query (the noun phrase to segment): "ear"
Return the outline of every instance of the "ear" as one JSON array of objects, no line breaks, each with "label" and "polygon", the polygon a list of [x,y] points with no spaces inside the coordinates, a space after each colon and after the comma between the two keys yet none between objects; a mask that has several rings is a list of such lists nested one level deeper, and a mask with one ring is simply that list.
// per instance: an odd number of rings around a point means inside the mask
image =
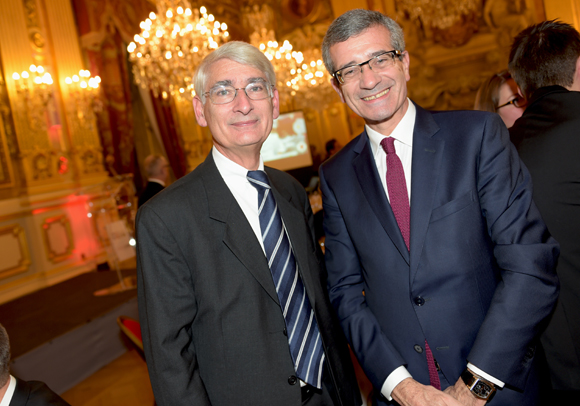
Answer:
[{"label": "ear", "polygon": [[332,77],[331,82],[331,84],[334,89],[338,94],[342,102],[345,103],[345,100],[343,95],[342,90],[338,81],[335,77]]},{"label": "ear", "polygon": [[279,107],[279,94],[277,89],[275,87],[273,90],[272,102],[273,108],[273,119],[275,119],[279,117],[280,110]]},{"label": "ear", "polygon": [[[204,105],[201,100],[199,96],[196,95],[193,99],[192,104],[193,102],[193,107],[198,124],[203,127],[206,127],[208,124],[205,118],[204,109]],[[208,100],[205,101],[208,102]]]},{"label": "ear", "polygon": [[401,62],[402,62],[405,75],[406,81],[410,81],[410,57],[408,52],[404,51],[402,54],[402,58]]},{"label": "ear", "polygon": [[578,91],[580,91],[580,57],[576,60],[576,64],[574,76],[574,80],[572,86],[569,90]]}]

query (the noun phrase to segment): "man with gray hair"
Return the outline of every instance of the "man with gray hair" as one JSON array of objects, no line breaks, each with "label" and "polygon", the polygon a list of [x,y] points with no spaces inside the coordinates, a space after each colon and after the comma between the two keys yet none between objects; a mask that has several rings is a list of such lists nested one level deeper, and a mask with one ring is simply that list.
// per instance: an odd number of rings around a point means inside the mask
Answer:
[{"label": "man with gray hair", "polygon": [[0,406],[71,406],[50,389],[45,383],[37,381],[24,381],[10,375],[9,369],[9,365],[11,354],[8,334],[2,324],[0,324]]},{"label": "man with gray hair", "polygon": [[139,308],[145,353],[156,402],[160,406],[197,405],[300,406],[360,405],[360,397],[346,341],[328,298],[320,248],[314,236],[312,211],[305,190],[288,174],[264,166],[260,151],[279,113],[279,100],[273,67],[263,53],[247,43],[233,41],[210,53],[197,69],[194,79],[196,93],[193,103],[198,124],[210,127],[214,147],[204,162],[192,172],[174,183],[137,212],[137,255]]},{"label": "man with gray hair", "polygon": [[143,164],[146,174],[148,178],[148,182],[138,199],[138,207],[140,207],[147,201],[162,190],[164,189],[169,178],[169,164],[163,155],[153,154],[146,157]]},{"label": "man with gray hair", "polygon": [[543,320],[549,316],[558,295],[558,282],[554,269],[558,251],[557,241],[551,238],[532,200],[531,178],[509,141],[507,130],[498,115],[474,111],[429,112],[408,100],[406,83],[410,78],[410,61],[401,28],[391,19],[376,11],[352,10],[335,19],[323,40],[323,58],[335,89],[343,101],[366,121],[365,131],[319,168],[323,196],[326,260],[330,296],[352,348],[380,397],[375,404],[428,405],[536,405],[538,394],[536,344]]}]

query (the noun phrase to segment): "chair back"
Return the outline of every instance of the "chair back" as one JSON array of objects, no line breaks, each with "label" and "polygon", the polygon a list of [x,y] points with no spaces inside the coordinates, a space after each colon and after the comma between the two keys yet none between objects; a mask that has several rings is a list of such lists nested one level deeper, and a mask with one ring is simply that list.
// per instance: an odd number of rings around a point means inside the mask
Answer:
[{"label": "chair back", "polygon": [[140,326],[140,322],[127,316],[120,316],[117,318],[117,322],[123,333],[143,352],[143,345],[141,331]]}]

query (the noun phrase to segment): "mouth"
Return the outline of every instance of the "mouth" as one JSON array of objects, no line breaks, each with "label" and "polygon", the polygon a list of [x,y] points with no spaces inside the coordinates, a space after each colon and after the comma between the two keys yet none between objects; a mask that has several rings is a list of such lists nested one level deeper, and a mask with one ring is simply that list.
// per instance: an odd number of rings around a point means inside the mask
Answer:
[{"label": "mouth", "polygon": [[248,120],[231,123],[232,126],[239,127],[244,127],[251,126],[257,123],[258,120],[256,119],[252,120]]},{"label": "mouth", "polygon": [[371,101],[381,97],[387,94],[390,90],[390,88],[387,88],[387,89],[375,95],[364,97],[363,96],[362,100],[367,101]]}]

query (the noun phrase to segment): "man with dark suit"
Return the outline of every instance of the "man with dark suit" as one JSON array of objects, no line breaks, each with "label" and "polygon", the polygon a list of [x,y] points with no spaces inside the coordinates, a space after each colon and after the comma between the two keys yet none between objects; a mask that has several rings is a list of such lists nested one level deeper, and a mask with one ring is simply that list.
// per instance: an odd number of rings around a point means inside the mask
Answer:
[{"label": "man with dark suit", "polygon": [[528,97],[529,103],[523,115],[510,130],[510,134],[522,160],[530,171],[534,187],[533,197],[550,232],[561,245],[561,251],[556,272],[561,282],[561,291],[555,311],[541,340],[545,351],[554,391],[552,395],[563,399],[553,404],[577,404],[580,391],[580,319],[577,315],[580,305],[580,94],[580,34],[570,25],[553,21],[547,21],[525,29],[515,38],[510,54],[509,69],[524,96]]},{"label": "man with dark suit", "polygon": [[257,48],[242,42],[229,42],[211,53],[197,69],[194,81],[198,93],[194,99],[194,110],[199,124],[211,130],[214,146],[204,163],[140,209],[137,218],[137,256],[139,308],[146,359],[157,404],[161,406],[195,405],[240,406],[359,405],[360,399],[346,341],[328,298],[325,273],[319,246],[314,238],[312,213],[306,193],[299,183],[287,174],[264,166],[259,151],[279,113],[279,99],[272,64]]},{"label": "man with dark suit", "polygon": [[48,387],[45,383],[37,381],[24,381],[10,375],[9,371],[10,351],[10,347],[8,335],[4,327],[0,323],[0,406],[71,406],[61,398]]},{"label": "man with dark suit", "polygon": [[365,130],[319,169],[323,196],[326,256],[330,296],[350,344],[378,394],[377,404],[442,405],[535,405],[538,391],[536,344],[543,320],[549,316],[557,298],[558,282],[554,269],[559,245],[549,235],[532,200],[531,179],[509,141],[508,132],[497,115],[481,112],[427,112],[407,99],[406,83],[409,79],[409,61],[401,28],[391,19],[375,11],[351,10],[333,21],[323,41],[323,61],[333,77],[334,88],[351,109],[366,120]]},{"label": "man with dark suit", "polygon": [[169,166],[167,161],[163,156],[154,154],[147,156],[144,161],[144,165],[145,171],[148,177],[148,182],[138,199],[138,207],[140,207],[147,201],[162,190],[164,189],[169,178]]}]

